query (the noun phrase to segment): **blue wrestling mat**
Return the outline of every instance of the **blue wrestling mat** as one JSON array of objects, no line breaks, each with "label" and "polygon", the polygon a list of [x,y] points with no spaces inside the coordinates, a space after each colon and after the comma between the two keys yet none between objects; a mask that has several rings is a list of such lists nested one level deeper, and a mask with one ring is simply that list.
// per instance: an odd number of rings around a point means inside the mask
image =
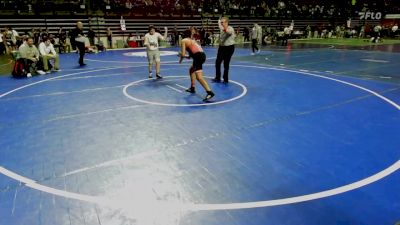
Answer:
[{"label": "blue wrestling mat", "polygon": [[195,95],[184,91],[190,84],[188,73],[191,60],[178,64],[177,48],[162,49],[161,79],[148,79],[148,67],[144,49],[133,49],[86,55],[87,67],[78,67],[78,53],[60,55],[61,72],[24,79],[14,79],[10,76],[0,76],[0,225],[117,225],[394,225],[400,221],[400,95],[399,52],[339,49],[332,46],[292,45],[287,47],[264,47],[259,55],[250,55],[250,49],[237,47],[231,63],[230,84],[212,83],[215,71],[216,48],[206,47],[207,60],[204,66],[204,76],[216,95],[209,103],[201,100],[206,94],[198,82]]}]

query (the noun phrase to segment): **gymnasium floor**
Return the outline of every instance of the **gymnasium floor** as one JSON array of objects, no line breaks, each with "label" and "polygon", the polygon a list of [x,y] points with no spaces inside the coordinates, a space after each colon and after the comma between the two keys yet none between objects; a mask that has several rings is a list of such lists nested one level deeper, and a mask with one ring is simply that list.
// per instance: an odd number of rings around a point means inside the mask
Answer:
[{"label": "gymnasium floor", "polygon": [[205,92],[198,83],[196,95],[184,92],[189,85],[188,70],[191,60],[179,65],[175,48],[162,49],[162,80],[148,79],[146,59],[142,48],[85,55],[88,65],[83,68],[77,66],[78,54],[61,54],[61,72],[25,79],[14,79],[9,76],[0,76],[0,225],[7,225],[394,225],[400,221],[400,75],[400,46],[339,47],[323,45],[292,44],[287,47],[264,47],[260,54],[251,57],[249,47],[237,47],[231,65],[229,84],[211,83],[215,68],[216,48],[205,47],[208,59],[204,68],[208,81],[216,95],[209,103],[202,102]]}]

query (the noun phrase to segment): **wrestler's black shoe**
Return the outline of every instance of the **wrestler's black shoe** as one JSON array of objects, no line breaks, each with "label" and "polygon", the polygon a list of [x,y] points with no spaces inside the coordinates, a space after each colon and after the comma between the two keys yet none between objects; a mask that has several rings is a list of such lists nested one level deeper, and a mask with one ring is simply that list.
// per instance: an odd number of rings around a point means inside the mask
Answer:
[{"label": "wrestler's black shoe", "polygon": [[162,79],[163,78],[160,74],[156,74],[156,78],[158,79]]},{"label": "wrestler's black shoe", "polygon": [[207,91],[207,94],[203,100],[205,102],[209,100],[213,97],[214,97],[215,94],[211,91]]},{"label": "wrestler's black shoe", "polygon": [[195,87],[191,87],[187,89],[186,88],[186,92],[193,93],[195,93]]}]

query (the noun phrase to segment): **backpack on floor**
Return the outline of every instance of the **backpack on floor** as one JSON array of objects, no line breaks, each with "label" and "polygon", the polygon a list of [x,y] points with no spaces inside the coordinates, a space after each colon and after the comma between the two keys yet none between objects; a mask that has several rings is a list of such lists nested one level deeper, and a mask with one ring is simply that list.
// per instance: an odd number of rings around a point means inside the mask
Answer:
[{"label": "backpack on floor", "polygon": [[17,59],[15,62],[12,72],[13,77],[19,78],[24,77],[26,77],[27,73],[25,70],[24,66],[24,62],[23,59]]}]

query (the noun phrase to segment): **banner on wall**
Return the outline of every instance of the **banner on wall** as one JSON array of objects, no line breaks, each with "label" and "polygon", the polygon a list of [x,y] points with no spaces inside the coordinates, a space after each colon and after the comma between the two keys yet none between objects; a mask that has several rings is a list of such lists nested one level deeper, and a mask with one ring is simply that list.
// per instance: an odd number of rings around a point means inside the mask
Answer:
[{"label": "banner on wall", "polygon": [[122,31],[126,31],[126,26],[125,21],[121,15],[120,24],[120,26]]},{"label": "banner on wall", "polygon": [[385,14],[385,19],[400,19],[400,14],[387,14],[386,16]]}]

